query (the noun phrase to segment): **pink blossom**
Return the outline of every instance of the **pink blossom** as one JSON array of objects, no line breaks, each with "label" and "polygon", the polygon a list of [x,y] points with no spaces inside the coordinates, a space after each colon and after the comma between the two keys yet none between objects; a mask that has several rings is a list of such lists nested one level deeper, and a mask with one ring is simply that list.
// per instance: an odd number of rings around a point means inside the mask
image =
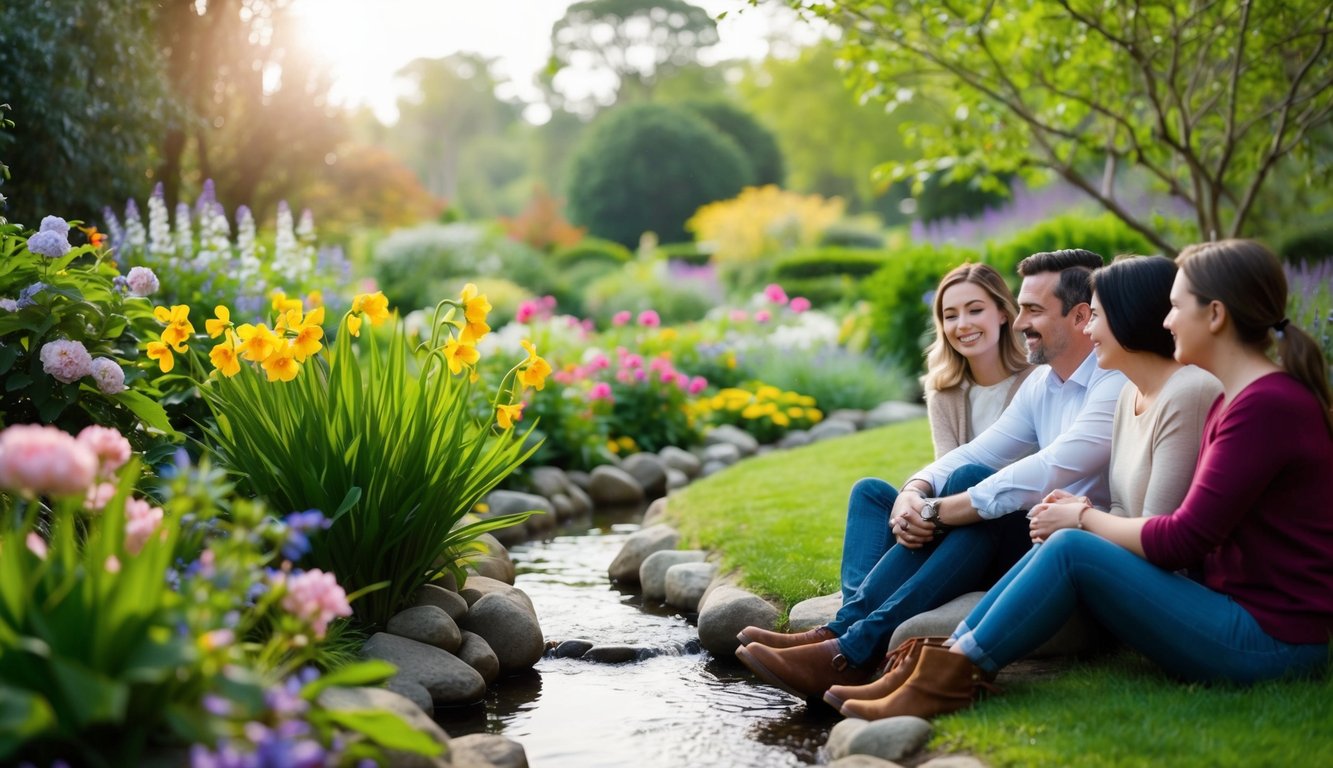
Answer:
[{"label": "pink blossom", "polygon": [[325,635],[329,622],[334,618],[351,616],[352,612],[344,591],[338,584],[334,575],[317,569],[313,569],[288,578],[285,593],[281,601],[282,607],[290,613],[308,622],[318,639]]},{"label": "pink blossom", "polygon": [[29,532],[26,537],[25,543],[28,549],[41,560],[45,560],[48,554],[48,548],[46,542],[40,535],[35,532]]},{"label": "pink blossom", "polygon": [[593,370],[604,370],[610,367],[610,361],[607,356],[601,353],[597,353],[588,361]]},{"label": "pink blossom", "polygon": [[89,488],[85,497],[84,506],[86,510],[93,511],[100,511],[104,509],[106,505],[114,495],[116,491],[116,486],[108,482],[101,482]]},{"label": "pink blossom", "polygon": [[534,301],[528,300],[520,303],[516,311],[515,317],[515,321],[519,323],[527,323],[537,315],[538,307]]},{"label": "pink blossom", "polygon": [[660,371],[659,376],[659,380],[663,383],[672,383],[676,381],[676,373],[672,370],[668,368]]},{"label": "pink blossom", "polygon": [[77,341],[62,339],[43,344],[39,354],[45,372],[63,383],[72,383],[92,373],[92,359],[83,344]]},{"label": "pink blossom", "polygon": [[104,567],[107,572],[113,574],[119,573],[121,569],[121,562],[114,554],[108,556],[104,562]]},{"label": "pink blossom", "polygon": [[708,383],[704,377],[700,376],[694,376],[691,380],[687,392],[691,395],[696,395],[703,391],[707,387]]},{"label": "pink blossom", "polygon": [[729,316],[731,321],[737,323],[742,323],[748,320],[748,313],[742,309],[733,309]]},{"label": "pink blossom", "polygon": [[612,325],[616,327],[624,326],[630,322],[631,318],[631,312],[627,310],[623,310],[614,314],[612,318]]},{"label": "pink blossom", "polygon": [[612,390],[609,384],[605,382],[598,382],[589,390],[588,397],[593,400],[612,399]]},{"label": "pink blossom", "polygon": [[672,368],[671,361],[665,357],[658,356],[652,359],[649,365],[650,370],[655,371],[659,371]]},{"label": "pink blossom", "polygon": [[125,550],[133,555],[139,554],[145,544],[161,523],[163,519],[163,510],[159,507],[152,507],[144,499],[128,498],[125,503],[126,530],[125,537]]},{"label": "pink blossom", "polygon": [[792,311],[799,314],[809,310],[811,307],[811,302],[805,297],[798,296],[791,299],[789,306]]},{"label": "pink blossom", "polygon": [[764,289],[764,295],[770,302],[781,305],[786,304],[788,300],[788,296],[780,285],[774,283],[767,285]]},{"label": "pink blossom", "polygon": [[643,365],[643,360],[641,356],[637,354],[630,353],[625,356],[622,364],[626,367],[632,369],[641,368]]},{"label": "pink blossom", "polygon": [[580,326],[584,332],[589,333],[593,332],[595,329],[595,322],[590,318],[584,318],[580,324]]},{"label": "pink blossom", "polygon": [[557,299],[552,295],[548,294],[543,296],[539,301],[542,308],[548,311],[553,311],[557,304]]},{"label": "pink blossom", "polygon": [[650,309],[640,312],[637,319],[639,325],[645,327],[657,327],[661,325],[661,320],[659,314],[655,311]]},{"label": "pink blossom", "polygon": [[107,478],[128,461],[132,451],[130,444],[117,430],[94,425],[84,428],[76,438],[91,450],[97,456],[100,466],[99,474]]},{"label": "pink blossom", "polygon": [[628,384],[632,382],[633,378],[633,373],[630,369],[622,368],[616,372],[615,377],[619,382]]},{"label": "pink blossom", "polygon": [[755,312],[754,319],[757,323],[763,324],[768,322],[771,318],[771,313],[767,310],[762,309]]},{"label": "pink blossom", "polygon": [[641,368],[633,369],[633,377],[638,381],[645,381],[647,378],[647,371]]},{"label": "pink blossom", "polygon": [[562,369],[551,376],[556,382],[566,386],[572,384],[576,378],[572,371]]},{"label": "pink blossom", "polygon": [[677,387],[683,391],[687,391],[690,381],[690,377],[684,373],[678,372],[673,372],[674,381]]},{"label": "pink blossom", "polygon": [[138,266],[132,268],[126,276],[126,283],[132,295],[139,297],[146,297],[158,291],[160,286],[158,279],[152,270],[146,267]]},{"label": "pink blossom", "polygon": [[123,369],[113,360],[103,357],[94,358],[91,365],[91,374],[101,392],[108,395],[118,394],[126,389],[124,382],[125,375]]},{"label": "pink blossom", "polygon": [[33,425],[15,425],[0,432],[0,486],[33,494],[67,495],[84,494],[94,479],[98,462],[94,451],[70,435],[54,427]]}]

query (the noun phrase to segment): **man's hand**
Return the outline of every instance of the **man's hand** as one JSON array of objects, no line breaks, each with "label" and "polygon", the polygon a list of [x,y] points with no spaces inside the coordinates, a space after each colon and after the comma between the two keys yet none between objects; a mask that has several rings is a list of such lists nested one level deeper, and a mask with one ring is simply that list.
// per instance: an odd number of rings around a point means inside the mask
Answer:
[{"label": "man's hand", "polygon": [[920,492],[910,492],[906,489],[899,494],[890,515],[890,529],[896,540],[905,547],[913,549],[919,548],[935,538],[935,527],[921,518],[920,513],[925,501]]}]

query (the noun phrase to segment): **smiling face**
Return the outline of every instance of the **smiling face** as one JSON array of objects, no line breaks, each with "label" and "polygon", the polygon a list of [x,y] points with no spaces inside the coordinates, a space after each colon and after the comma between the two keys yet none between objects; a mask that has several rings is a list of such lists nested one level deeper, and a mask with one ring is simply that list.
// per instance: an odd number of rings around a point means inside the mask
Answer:
[{"label": "smiling face", "polygon": [[1059,281],[1059,272],[1045,272],[1024,277],[1018,299],[1020,311],[1015,323],[1015,330],[1025,337],[1029,363],[1038,364],[1053,363],[1070,351],[1076,333],[1080,332],[1082,316],[1077,307],[1073,308],[1068,315],[1062,314],[1061,300],[1054,293]]},{"label": "smiling face", "polygon": [[1203,304],[1194,293],[1184,270],[1177,272],[1170,293],[1171,308],[1162,325],[1173,335],[1175,343],[1174,359],[1183,364],[1193,364],[1206,367],[1206,352],[1210,347],[1212,336],[1210,325],[1212,312],[1210,304]]},{"label": "smiling face", "polygon": [[980,358],[998,355],[1006,318],[996,303],[982,287],[970,282],[960,282],[946,288],[941,299],[941,325],[946,339],[950,346],[971,362]]},{"label": "smiling face", "polygon": [[1105,311],[1098,295],[1094,292],[1091,301],[1091,313],[1088,322],[1084,325],[1083,332],[1092,342],[1099,368],[1120,370],[1126,351],[1114,336],[1109,321],[1105,316]]}]

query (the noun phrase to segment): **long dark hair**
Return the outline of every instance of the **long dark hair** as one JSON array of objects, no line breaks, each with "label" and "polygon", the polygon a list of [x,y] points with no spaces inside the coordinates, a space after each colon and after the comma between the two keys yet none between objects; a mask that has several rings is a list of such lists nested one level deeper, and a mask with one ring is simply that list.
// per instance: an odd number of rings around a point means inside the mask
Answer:
[{"label": "long dark hair", "polygon": [[1169,259],[1159,256],[1120,256],[1108,265],[1094,271],[1090,279],[1092,287],[1105,311],[1103,321],[1107,323],[1116,341],[1126,350],[1150,352],[1169,359],[1173,357],[1174,339],[1161,323],[1170,310],[1170,290],[1177,271],[1177,265]]}]

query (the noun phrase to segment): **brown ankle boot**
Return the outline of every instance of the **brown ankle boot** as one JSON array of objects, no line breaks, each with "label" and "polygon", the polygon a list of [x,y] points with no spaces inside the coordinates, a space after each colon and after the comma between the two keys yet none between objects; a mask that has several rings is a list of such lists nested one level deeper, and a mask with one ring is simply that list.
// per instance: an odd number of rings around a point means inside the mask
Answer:
[{"label": "brown ankle boot", "polygon": [[862,683],[869,677],[870,669],[853,666],[842,654],[837,639],[817,643],[783,649],[775,649],[756,643],[738,648],[735,653],[737,658],[761,679],[801,698],[817,697],[834,684],[852,685]]},{"label": "brown ankle boot", "polygon": [[922,650],[914,672],[899,689],[886,697],[875,700],[850,700],[845,702],[840,710],[844,716],[873,720],[906,715],[929,719],[937,715],[950,713],[970,706],[978,688],[996,689],[987,681],[984,672],[964,655],[953,653],[947,648],[926,646]]},{"label": "brown ankle boot", "polygon": [[873,682],[858,686],[847,686],[835,685],[823,694],[823,701],[836,710],[840,710],[844,703],[850,700],[871,700],[883,698],[900,688],[907,680],[915,669],[923,648],[928,647],[942,647],[948,638],[943,636],[910,638],[888,653],[882,676]]},{"label": "brown ankle boot", "polygon": [[749,626],[738,633],[737,638],[742,646],[756,643],[764,645],[770,648],[788,648],[816,643],[836,638],[832,631],[825,626],[798,633],[780,633],[754,626]]}]

